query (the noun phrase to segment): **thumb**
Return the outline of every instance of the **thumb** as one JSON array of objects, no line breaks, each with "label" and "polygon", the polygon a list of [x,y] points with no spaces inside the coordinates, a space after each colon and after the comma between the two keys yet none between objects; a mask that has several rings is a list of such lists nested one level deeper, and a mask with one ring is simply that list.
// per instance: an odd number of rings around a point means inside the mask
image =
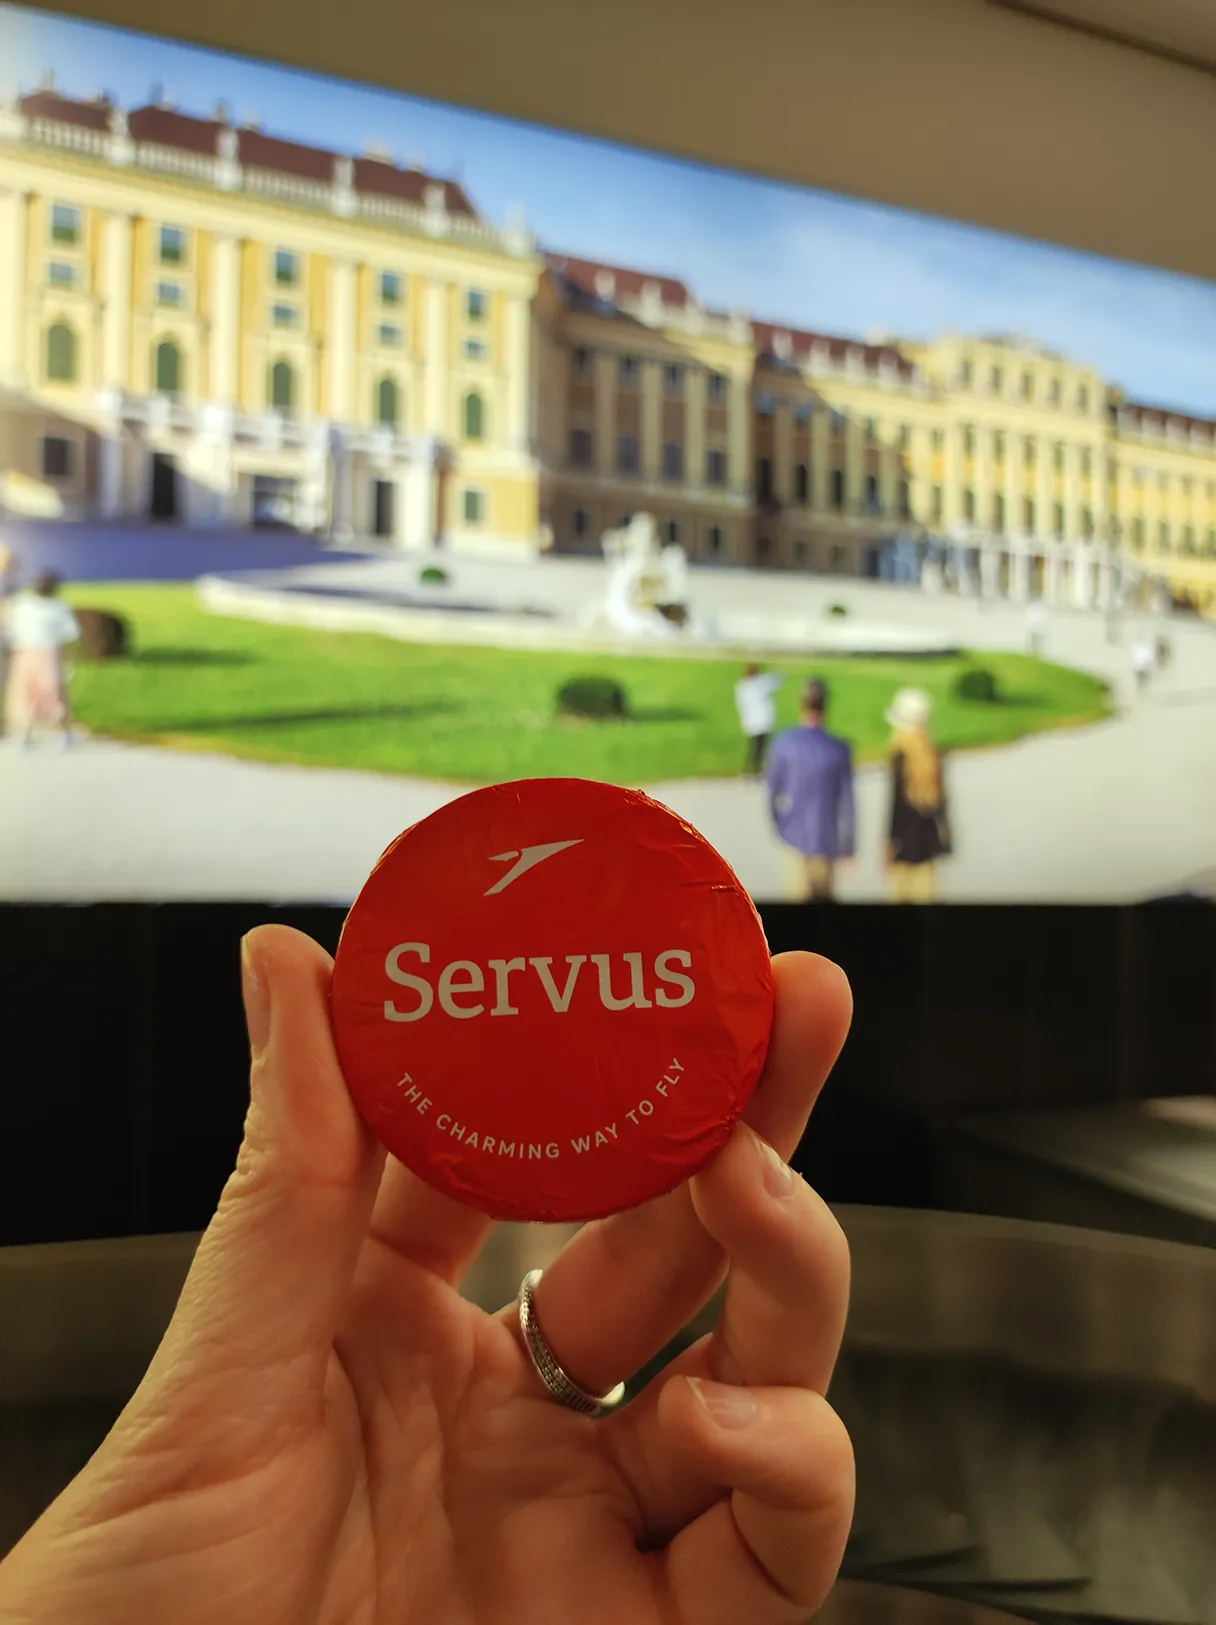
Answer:
[{"label": "thumb", "polygon": [[342,1312],[379,1180],[383,1159],[354,1106],[339,1068],[330,1027],[328,1000],[333,961],[316,943],[286,926],[255,929],[242,943],[242,977],[251,1048],[251,1098],[237,1163],[197,1252],[175,1315],[150,1378],[167,1365],[176,1378],[217,1383],[228,1407],[269,1422],[315,1403],[321,1392],[335,1328]]}]

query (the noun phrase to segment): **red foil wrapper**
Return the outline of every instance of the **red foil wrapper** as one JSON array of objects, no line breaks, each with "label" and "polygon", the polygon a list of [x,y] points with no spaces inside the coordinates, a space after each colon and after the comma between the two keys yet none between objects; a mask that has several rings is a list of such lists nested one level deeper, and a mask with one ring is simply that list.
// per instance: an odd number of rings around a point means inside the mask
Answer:
[{"label": "red foil wrapper", "polygon": [[729,865],[693,827],[642,793],[592,781],[548,778],[488,787],[459,798],[405,832],[385,852],[346,919],[331,987],[334,1032],[345,1079],[364,1118],[389,1151],[435,1188],[496,1218],[530,1221],[581,1221],[617,1212],[658,1196],[687,1179],[722,1145],[759,1080],[771,1031],[773,990],[770,956],[756,909]]}]

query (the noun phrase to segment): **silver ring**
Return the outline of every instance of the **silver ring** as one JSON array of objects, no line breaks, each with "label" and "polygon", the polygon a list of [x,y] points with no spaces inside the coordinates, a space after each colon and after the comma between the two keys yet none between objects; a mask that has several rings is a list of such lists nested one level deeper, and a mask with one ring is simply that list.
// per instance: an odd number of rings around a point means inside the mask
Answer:
[{"label": "silver ring", "polygon": [[618,1408],[625,1398],[626,1386],[624,1382],[618,1383],[607,1395],[597,1396],[587,1393],[572,1380],[553,1355],[538,1325],[534,1304],[534,1291],[542,1276],[542,1270],[532,1270],[523,1277],[518,1294],[519,1323],[532,1364],[551,1398],[575,1412],[593,1419],[602,1418]]}]

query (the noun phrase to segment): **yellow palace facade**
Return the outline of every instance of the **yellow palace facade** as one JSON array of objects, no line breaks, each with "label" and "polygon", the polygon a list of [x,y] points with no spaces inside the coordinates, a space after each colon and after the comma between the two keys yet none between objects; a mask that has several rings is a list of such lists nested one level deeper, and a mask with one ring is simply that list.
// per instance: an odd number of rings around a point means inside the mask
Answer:
[{"label": "yellow palace facade", "polygon": [[116,520],[149,517],[201,525],[269,523],[422,546],[441,536],[457,545],[527,552],[536,541],[538,480],[530,426],[531,311],[540,265],[524,232],[500,232],[480,219],[459,187],[372,155],[355,160],[154,105],[127,114],[104,103],[77,103],[43,90],[0,113],[0,414],[6,505],[10,510]]},{"label": "yellow palace facade", "polygon": [[1216,423],[1134,403],[1093,370],[1018,337],[944,335],[930,344],[883,338],[864,343],[705,308],[685,283],[640,271],[539,252],[524,229],[487,223],[460,187],[371,152],[355,159],[158,104],[134,110],[64,99],[48,87],[0,109],[0,513],[215,525],[283,524],[325,535],[525,557],[545,548],[597,552],[602,531],[645,508],[693,560],[952,583],[975,594],[1104,606],[1149,583],[1216,608]]}]

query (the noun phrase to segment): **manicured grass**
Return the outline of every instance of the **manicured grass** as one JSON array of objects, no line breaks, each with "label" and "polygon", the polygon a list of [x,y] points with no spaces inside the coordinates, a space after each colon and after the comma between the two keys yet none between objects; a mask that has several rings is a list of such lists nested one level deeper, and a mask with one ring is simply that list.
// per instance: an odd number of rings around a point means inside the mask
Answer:
[{"label": "manicured grass", "polygon": [[[133,653],[122,660],[76,667],[73,699],[82,722],[98,734],[269,760],[400,773],[459,782],[483,782],[530,776],[574,775],[630,784],[677,777],[734,775],[744,756],[732,695],[740,670],[734,662],[521,652],[404,643],[373,635],[328,633],[221,617],[202,610],[190,586],[101,584],[73,586],[71,601],[121,613],[133,628]],[[1013,653],[976,657],[997,676],[1005,702],[994,706],[953,700],[948,689],[968,658],[929,660],[837,660],[778,664],[791,678],[778,698],[783,726],[794,720],[799,683],[811,673],[827,678],[832,692],[831,727],[852,742],[860,760],[881,755],[889,733],[882,716],[896,688],[909,683],[929,689],[935,699],[935,733],[946,748],[1002,743],[1035,731],[1094,720],[1109,710],[1105,687],[1087,675]],[[554,694],[566,678],[587,671],[616,677],[627,689],[632,715],[627,722],[576,723],[555,718]]]}]

